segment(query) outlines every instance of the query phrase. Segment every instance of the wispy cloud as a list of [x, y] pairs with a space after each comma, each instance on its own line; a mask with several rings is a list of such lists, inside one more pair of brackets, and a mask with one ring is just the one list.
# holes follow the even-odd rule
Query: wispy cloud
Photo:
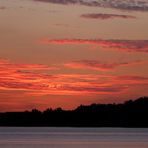
[[125, 62], [119, 63], [104, 63], [100, 61], [96, 60], [82, 60], [80, 61], [75, 61], [68, 63], [64, 64], [66, 67], [76, 69], [90, 69], [100, 71], [106, 71], [113, 70], [118, 67], [125, 66], [129, 66], [131, 65], [143, 63], [142, 61]]
[[0, 6], [0, 10], [4, 10], [8, 8], [4, 6]]
[[40, 43], [45, 44], [84, 44], [93, 45], [97, 45], [103, 48], [108, 48], [113, 49], [120, 50], [128, 52], [143, 52], [147, 53], [148, 51], [148, 40], [117, 40], [109, 39], [111, 40], [95, 39], [96, 40], [92, 39], [44, 39], [40, 41]]
[[75, 4], [89, 6], [102, 7], [109, 8], [113, 8], [118, 9], [132, 11], [130, 10], [139, 11], [148, 11], [148, 1], [146, 0], [123, 0], [125, 1], [121, 0], [33, 0], [35, 1], [46, 2], [60, 4], [68, 5], [71, 4]]
[[39, 69], [40, 69], [40, 66], [37, 68], [31, 65], [29, 66], [30, 65], [25, 66], [25, 69], [31, 66], [34, 70], [34, 71], [21, 71], [22, 68], [19, 68], [21, 64], [15, 64], [18, 66], [13, 66], [13, 69], [10, 62], [1, 59], [0, 64], [0, 90], [1, 92], [6, 91], [23, 91], [22, 95], [38, 96], [49, 95], [49, 94], [56, 95], [78, 95], [93, 94], [91, 93], [98, 94], [107, 94], [120, 93], [126, 91], [130, 88], [131, 85], [138, 85], [136, 86], [143, 85], [148, 85], [148, 77], [132, 76], [133, 75], [127, 76], [118, 76], [108, 75], [76, 74], [53, 74], [43, 73], [40, 71], [35, 71]]
[[129, 15], [125, 15], [111, 14], [96, 13], [89, 13], [87, 14], [82, 14], [81, 16], [82, 18], [91, 19], [98, 19], [102, 20], [111, 19], [117, 18], [126, 19], [136, 19], [136, 17], [134, 16]]
[[6, 69], [12, 71], [17, 69], [20, 70], [25, 70], [29, 71], [32, 70], [30, 71], [39, 70], [50, 70], [57, 69], [57, 67], [52, 67], [51, 65], [51, 67], [46, 65], [40, 64], [17, 64], [13, 63], [8, 60], [6, 60], [0, 59], [0, 68], [1, 70]]

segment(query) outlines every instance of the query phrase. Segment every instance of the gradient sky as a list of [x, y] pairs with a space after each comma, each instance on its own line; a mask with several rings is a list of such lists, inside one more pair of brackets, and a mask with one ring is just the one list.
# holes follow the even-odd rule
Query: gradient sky
[[52, 0], [0, 0], [0, 111], [17, 111], [28, 110], [35, 108], [43, 110], [49, 107], [55, 108], [60, 107], [67, 109], [72, 109], [81, 104], [102, 103], [122, 102], [126, 100], [148, 95], [148, 28], [148, 0], [109, 0], [105, 2], [105, 0], [95, 0], [95, 3], [90, 0], [83, 0], [83, 2], [78, 0], [60, 0], [56, 1]]

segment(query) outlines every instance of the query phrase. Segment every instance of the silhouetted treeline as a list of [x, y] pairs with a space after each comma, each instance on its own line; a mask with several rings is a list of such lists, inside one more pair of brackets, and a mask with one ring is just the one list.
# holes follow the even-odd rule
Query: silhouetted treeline
[[148, 97], [143, 97], [134, 101], [130, 100], [122, 104], [94, 104], [87, 106], [82, 105], [78, 107], [74, 110], [69, 111], [63, 110], [60, 108], [55, 109], [55, 110], [50, 109], [44, 110], [46, 111], [41, 112], [35, 109], [33, 109], [30, 113], [29, 111], [23, 112], [12, 112], [0, 113], [0, 126], [44, 126], [71, 127], [148, 127]]

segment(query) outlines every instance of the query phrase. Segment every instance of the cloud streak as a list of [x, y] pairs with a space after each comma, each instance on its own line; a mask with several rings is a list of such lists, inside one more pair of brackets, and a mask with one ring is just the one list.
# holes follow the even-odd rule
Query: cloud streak
[[129, 66], [131, 65], [143, 63], [142, 61], [127, 62], [117, 63], [102, 63], [101, 61], [95, 60], [82, 60], [80, 61], [75, 61], [68, 63], [64, 64], [66, 67], [74, 69], [90, 69], [100, 71], [106, 71], [113, 70], [118, 67], [125, 66]]
[[93, 45], [97, 45], [103, 48], [108, 48], [113, 49], [120, 50], [128, 52], [143, 52], [147, 53], [148, 51], [148, 40], [113, 40], [109, 39], [111, 40], [95, 39], [96, 40], [92, 39], [50, 39], [52, 40], [48, 39], [44, 39], [40, 41], [40, 43], [45, 44], [59, 44], [63, 45], [70, 44], [84, 44]]
[[136, 19], [136, 17], [129, 15], [125, 15], [111, 14], [96, 13], [90, 13], [86, 14], [82, 14], [81, 16], [82, 18], [91, 19], [97, 19], [101, 20], [112, 19], [118, 18], [123, 19]]
[[12, 63], [4, 60], [0, 60], [0, 90], [1, 92], [6, 91], [18, 91], [25, 92], [21, 94], [23, 95], [30, 96], [40, 96], [52, 94], [53, 95], [76, 95], [97, 94], [106, 94], [121, 93], [126, 91], [131, 88], [129, 87], [131, 86], [148, 85], [148, 77], [132, 76], [133, 75], [127, 76], [119, 76], [107, 75], [77, 74], [47, 74], [50, 72], [43, 73], [37, 70], [41, 67], [36, 68], [38, 64], [34, 67], [31, 63], [31, 65], [25, 65], [25, 69], [31, 66], [34, 70], [35, 71], [22, 71], [19, 67], [22, 69], [21, 64], [10, 64]]
[[41, 64], [18, 64], [12, 63], [8, 60], [4, 60], [0, 59], [0, 69], [2, 70], [15, 71], [17, 69], [19, 71], [23, 70], [28, 71], [33, 71], [48, 70], [54, 70], [59, 68], [55, 67], [54, 67]]
[[124, 10], [133, 11], [148, 11], [148, 1], [146, 0], [123, 0], [125, 1], [121, 0], [33, 0], [35, 1], [46, 2], [58, 4], [68, 5], [73, 4], [89, 6], [101, 7], [108, 8], [112, 8]]

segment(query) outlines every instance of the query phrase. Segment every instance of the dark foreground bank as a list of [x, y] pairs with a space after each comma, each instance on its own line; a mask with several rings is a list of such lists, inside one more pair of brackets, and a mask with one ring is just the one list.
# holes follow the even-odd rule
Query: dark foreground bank
[[148, 127], [148, 97], [143, 97], [134, 101], [130, 100], [122, 104], [93, 104], [88, 106], [84, 106], [82, 105], [75, 109], [76, 110], [67, 111], [63, 110], [60, 108], [55, 109], [55, 110], [50, 109], [44, 110], [46, 111], [41, 112], [35, 109], [34, 108], [31, 112], [27, 111], [23, 112], [12, 112], [0, 113], [0, 126], [45, 126], [66, 127]]

